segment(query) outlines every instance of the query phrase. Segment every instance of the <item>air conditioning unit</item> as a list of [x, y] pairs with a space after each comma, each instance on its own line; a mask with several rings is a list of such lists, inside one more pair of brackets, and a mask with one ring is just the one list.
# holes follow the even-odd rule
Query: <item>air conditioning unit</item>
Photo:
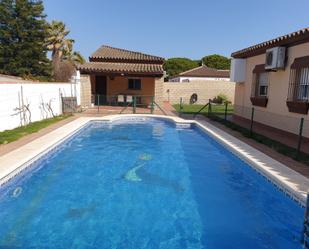
[[286, 48], [284, 47], [275, 47], [266, 50], [266, 54], [265, 69], [273, 70], [284, 69], [285, 65], [285, 58]]
[[245, 82], [246, 70], [246, 59], [244, 59], [232, 58], [231, 64], [230, 77], [230, 81], [233, 82], [241, 83]]

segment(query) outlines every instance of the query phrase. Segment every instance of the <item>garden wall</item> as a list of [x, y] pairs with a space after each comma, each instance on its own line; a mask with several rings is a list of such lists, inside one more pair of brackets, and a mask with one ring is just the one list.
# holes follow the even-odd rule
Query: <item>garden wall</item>
[[[0, 131], [16, 128], [16, 127], [27, 124], [27, 123], [41, 120], [62, 114], [62, 105], [61, 96], [66, 97], [79, 96], [79, 91], [80, 86], [78, 84], [66, 82], [65, 83], [51, 82], [36, 82], [23, 80], [19, 78], [0, 75]], [[79, 106], [80, 102], [79, 97], [77, 99]]]
[[164, 100], [168, 101], [172, 104], [177, 104], [180, 102], [180, 98], [183, 98], [184, 103], [187, 104], [190, 102], [190, 98], [193, 94], [197, 94], [198, 97], [197, 104], [203, 104], [207, 103], [209, 99], [212, 99], [220, 94], [223, 94], [227, 96], [229, 101], [234, 102], [235, 84], [234, 82], [222, 81], [193, 81], [189, 82], [164, 82], [163, 92]]

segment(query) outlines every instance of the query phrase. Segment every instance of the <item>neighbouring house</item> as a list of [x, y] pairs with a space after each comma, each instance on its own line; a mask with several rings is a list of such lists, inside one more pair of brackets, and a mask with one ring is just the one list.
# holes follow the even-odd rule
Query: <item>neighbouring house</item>
[[229, 81], [230, 79], [230, 74], [229, 70], [220, 70], [212, 68], [207, 67], [206, 65], [202, 65], [202, 66], [183, 72], [169, 79], [169, 82], [181, 82], [202, 81]]
[[235, 95], [235, 115], [246, 119], [250, 119], [252, 112], [252, 106], [255, 110], [254, 115], [254, 120], [265, 125], [281, 130], [296, 134], [299, 132], [300, 120], [304, 117], [305, 123], [303, 134], [309, 138], [309, 119], [308, 115], [309, 101], [309, 28], [307, 28], [243, 49], [232, 54], [231, 80], [236, 82]]
[[230, 82], [230, 74], [229, 70], [219, 70], [215, 69], [202, 65], [202, 66], [183, 72], [169, 80], [169, 82], [164, 82], [164, 100], [172, 104], [177, 104], [181, 101], [186, 104], [203, 104], [208, 103], [209, 99], [215, 99], [218, 95], [223, 94], [232, 102], [234, 101], [235, 86], [235, 82]]
[[88, 62], [78, 67], [81, 73], [81, 101], [83, 107], [89, 107], [95, 105], [106, 105], [117, 102], [132, 102], [132, 98], [136, 100], [138, 104], [149, 105], [153, 98], [159, 105], [162, 101], [163, 87], [163, 76], [164, 72], [163, 68], [164, 58], [133, 51], [106, 46], [102, 46], [91, 55]]

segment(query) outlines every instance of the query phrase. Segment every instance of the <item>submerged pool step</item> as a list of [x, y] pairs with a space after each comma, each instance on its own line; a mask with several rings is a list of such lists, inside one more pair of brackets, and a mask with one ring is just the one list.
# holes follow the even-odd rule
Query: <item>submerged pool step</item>
[[176, 128], [179, 129], [190, 129], [191, 128], [191, 124], [190, 123], [186, 124], [188, 123], [176, 123]]

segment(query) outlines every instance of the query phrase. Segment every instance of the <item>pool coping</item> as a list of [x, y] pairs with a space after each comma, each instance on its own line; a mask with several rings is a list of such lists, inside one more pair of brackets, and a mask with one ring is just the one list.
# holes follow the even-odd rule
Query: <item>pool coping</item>
[[101, 117], [81, 117], [65, 125], [14, 150], [0, 157], [0, 187], [22, 172], [29, 167], [32, 163], [51, 151], [59, 145], [75, 134], [91, 121], [100, 121], [111, 122], [123, 119], [127, 120], [131, 119], [150, 118], [158, 118], [172, 121], [177, 124], [191, 124], [198, 127], [225, 147], [235, 155], [245, 162], [286, 194], [296, 201], [302, 206], [305, 206], [307, 194], [309, 190], [309, 179], [256, 149], [234, 137], [222, 130], [214, 126], [205, 120], [185, 120], [179, 117], [147, 114], [123, 114], [119, 115], [112, 115]]

